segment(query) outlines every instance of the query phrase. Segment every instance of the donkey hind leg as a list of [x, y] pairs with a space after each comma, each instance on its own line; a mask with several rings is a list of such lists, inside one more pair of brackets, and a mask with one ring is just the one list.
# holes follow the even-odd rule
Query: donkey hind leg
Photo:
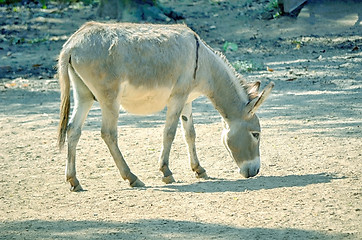
[[102, 123], [101, 134], [102, 138], [105, 142], [114, 160], [116, 165], [120, 172], [121, 176], [124, 180], [129, 180], [130, 187], [145, 187], [144, 183], [138, 179], [136, 175], [131, 172], [119, 149], [118, 145], [117, 136], [117, 125], [120, 105], [116, 104], [110, 105], [101, 103], [102, 119]]
[[183, 96], [174, 95], [169, 101], [167, 108], [166, 118], [165, 125], [163, 133], [163, 142], [160, 159], [159, 160], [159, 169], [163, 174], [162, 181], [167, 184], [175, 182], [175, 181], [169, 168], [169, 156], [171, 148], [172, 143], [174, 139], [176, 132], [179, 118], [185, 101]]
[[196, 134], [194, 127], [192, 113], [192, 103], [190, 102], [185, 105], [181, 114], [182, 130], [183, 128], [184, 138], [188, 148], [188, 152], [191, 168], [194, 171], [197, 178], [202, 178], [207, 179], [208, 177], [204, 168], [200, 165], [196, 152], [195, 142]]
[[69, 69], [70, 76], [72, 80], [73, 87], [74, 103], [74, 107], [71, 119], [70, 120], [67, 129], [68, 149], [68, 153], [66, 167], [66, 179], [70, 184], [71, 186], [70, 191], [79, 191], [83, 190], [76, 176], [75, 157], [76, 159], [76, 147], [80, 137], [81, 133], [81, 129], [89, 111], [94, 102], [93, 95], [80, 78], [76, 75], [72, 69]]

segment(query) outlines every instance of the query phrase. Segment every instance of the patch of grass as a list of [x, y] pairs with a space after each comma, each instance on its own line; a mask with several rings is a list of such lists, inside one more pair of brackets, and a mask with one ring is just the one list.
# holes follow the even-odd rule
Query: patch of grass
[[24, 38], [13, 37], [8, 40], [11, 46], [12, 45], [18, 45], [26, 43], [31, 44], [35, 44], [49, 41], [50, 39], [50, 37], [49, 36], [45, 36], [41, 38], [28, 39]]
[[279, 8], [278, 4], [278, 0], [270, 0], [268, 4], [266, 5], [265, 9], [269, 11], [272, 10], [277, 9]]
[[266, 6], [265, 6], [262, 14], [261, 14], [263, 19], [274, 19], [280, 17], [282, 14], [281, 9], [279, 7], [278, 0], [270, 0]]
[[33, 44], [45, 42], [49, 41], [50, 37], [48, 35], [42, 38], [36, 38], [27, 40], [27, 43]]
[[295, 49], [299, 50], [303, 44], [303, 42], [298, 40], [293, 40], [291, 43], [295, 45]]
[[232, 65], [235, 69], [238, 72], [242, 73], [255, 71], [259, 71], [265, 69], [265, 67], [263, 63], [251, 61], [245, 61], [237, 60], [232, 63]]
[[9, 39], [9, 41], [10, 45], [21, 44], [25, 43], [25, 38], [21, 38], [13, 37]]
[[294, 40], [293, 39], [292, 44], [302, 44], [302, 42], [298, 40]]

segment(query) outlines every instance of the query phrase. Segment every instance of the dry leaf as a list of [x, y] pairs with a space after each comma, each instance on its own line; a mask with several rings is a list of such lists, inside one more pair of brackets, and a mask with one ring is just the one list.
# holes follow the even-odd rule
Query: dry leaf
[[7, 83], [3, 86], [5, 86], [5, 88], [9, 88], [14, 87], [17, 85], [14, 81], [13, 83]]
[[271, 72], [275, 71], [271, 68], [267, 67], [267, 71]]

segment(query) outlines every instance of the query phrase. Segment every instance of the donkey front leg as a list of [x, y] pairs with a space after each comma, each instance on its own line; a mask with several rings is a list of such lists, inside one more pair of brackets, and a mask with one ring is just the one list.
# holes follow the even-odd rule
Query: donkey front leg
[[102, 123], [101, 134], [102, 138], [105, 142], [108, 147], [111, 154], [116, 164], [116, 165], [120, 172], [122, 178], [129, 181], [131, 187], [141, 187], [145, 186], [143, 182], [138, 179], [136, 175], [131, 172], [119, 149], [118, 145], [117, 134], [117, 124], [119, 112], [119, 105], [114, 104], [110, 106], [109, 105], [101, 104], [102, 116]]
[[185, 101], [183, 96], [178, 97], [174, 95], [175, 96], [171, 97], [167, 106], [166, 120], [163, 135], [163, 142], [160, 159], [159, 160], [159, 168], [163, 175], [162, 181], [167, 184], [175, 182], [175, 181], [169, 168], [169, 156], [171, 148], [172, 143], [174, 139], [176, 132], [179, 118]]
[[200, 165], [196, 152], [195, 142], [196, 134], [194, 127], [192, 113], [192, 103], [190, 102], [185, 105], [181, 114], [182, 130], [183, 128], [184, 137], [188, 148], [188, 152], [191, 168], [194, 171], [197, 178], [202, 178], [207, 179], [208, 177], [204, 168]]

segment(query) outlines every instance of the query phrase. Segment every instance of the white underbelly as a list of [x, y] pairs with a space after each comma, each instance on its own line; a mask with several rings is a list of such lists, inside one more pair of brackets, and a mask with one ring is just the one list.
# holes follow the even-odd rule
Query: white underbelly
[[[166, 106], [170, 97], [171, 93], [171, 87], [158, 87], [150, 89], [143, 86], [137, 87], [130, 85], [127, 81], [121, 85], [121, 90], [118, 97], [119, 102], [123, 109], [128, 112], [133, 114], [146, 115], [151, 114], [162, 111]], [[188, 103], [192, 101], [201, 95], [201, 93], [195, 91], [188, 94], [186, 102]]]
[[171, 89], [164, 87], [151, 89], [147, 89], [144, 87], [134, 87], [128, 84], [121, 86], [121, 91], [119, 97], [119, 101], [123, 109], [130, 113], [144, 115], [155, 113], [163, 110], [166, 105], [171, 93]]

